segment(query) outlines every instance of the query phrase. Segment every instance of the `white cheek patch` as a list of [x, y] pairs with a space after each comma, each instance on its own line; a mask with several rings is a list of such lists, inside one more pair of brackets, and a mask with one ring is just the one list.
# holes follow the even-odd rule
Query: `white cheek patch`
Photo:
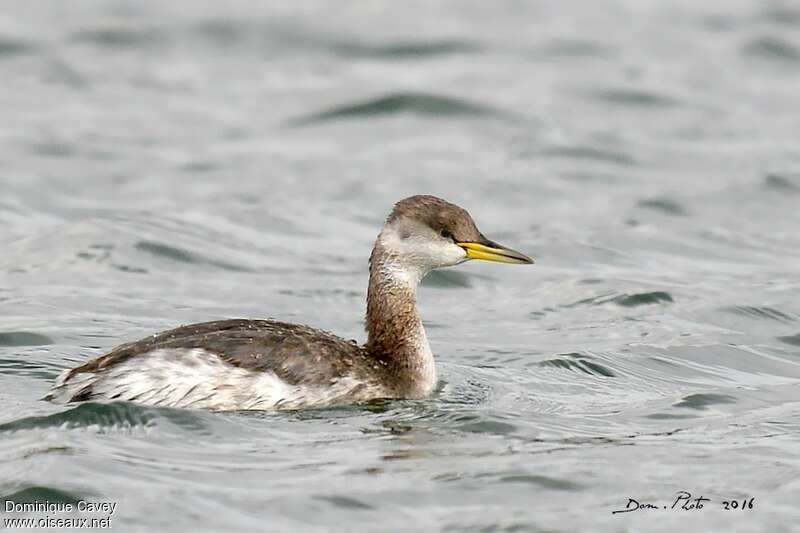
[[439, 266], [453, 266], [461, 263], [467, 260], [467, 255], [464, 249], [454, 243], [445, 243], [440, 256], [444, 259], [444, 263]]
[[454, 243], [438, 237], [426, 226], [414, 222], [404, 221], [401, 228], [396, 225], [385, 227], [381, 234], [379, 239], [384, 248], [391, 252], [406, 269], [417, 269], [423, 275], [432, 269], [456, 265], [464, 262], [467, 258], [466, 251]]

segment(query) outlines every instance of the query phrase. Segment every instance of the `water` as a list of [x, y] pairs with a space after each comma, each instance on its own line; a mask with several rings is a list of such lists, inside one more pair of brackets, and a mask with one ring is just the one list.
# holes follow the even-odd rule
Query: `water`
[[[14, 501], [117, 502], [111, 525], [119, 531], [382, 530], [503, 531], [796, 531], [800, 520], [800, 169], [800, 12], [794, 4], [756, 1], [406, 2], [400, 4], [101, 1], [8, 3], [0, 18], [0, 406], [0, 496]], [[443, 383], [433, 399], [290, 413], [210, 413], [94, 403], [63, 408], [40, 400], [59, 371], [117, 345], [175, 325], [227, 317], [279, 317], [361, 339], [367, 256], [380, 224], [394, 201], [414, 193], [434, 193], [469, 209], [486, 235], [538, 258], [535, 267], [471, 264], [429, 276], [420, 301]], [[656, 509], [612, 515], [631, 499], [670, 507], [681, 489], [712, 500], [694, 511]], [[723, 500], [755, 498], [753, 509], [724, 510]]]

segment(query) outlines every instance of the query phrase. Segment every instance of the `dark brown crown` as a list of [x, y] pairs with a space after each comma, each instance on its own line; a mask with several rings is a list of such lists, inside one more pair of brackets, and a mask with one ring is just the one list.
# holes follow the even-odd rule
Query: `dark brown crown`
[[478, 242], [483, 238], [481, 234], [469, 213], [464, 209], [435, 196], [427, 195], [416, 195], [404, 199], [396, 203], [391, 213], [387, 219], [387, 223], [392, 223], [402, 218], [408, 218], [422, 223], [430, 227], [437, 233], [447, 232], [458, 242]]

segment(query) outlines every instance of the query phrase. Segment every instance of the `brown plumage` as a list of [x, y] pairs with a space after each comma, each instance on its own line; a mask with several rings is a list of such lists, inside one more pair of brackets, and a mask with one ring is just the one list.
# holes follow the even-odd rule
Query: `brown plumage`
[[[436, 382], [432, 356], [416, 306], [416, 284], [430, 269], [460, 263], [469, 257], [468, 243], [485, 245], [521, 262], [528, 258], [485, 239], [466, 210], [433, 196], [414, 196], [398, 202], [390, 213], [370, 255], [366, 323], [368, 339], [364, 347], [322, 330], [273, 320], [232, 319], [184, 326], [121, 346], [62, 374], [47, 398], [65, 401], [120, 399], [152, 404], [214, 408], [297, 407], [369, 400], [376, 398], [420, 398], [430, 393]], [[274, 376], [281, 391], [235, 390], [237, 385], [255, 387], [249, 377]], [[198, 372], [197, 383], [192, 383], [191, 365], [204, 365], [205, 375]], [[182, 377], [171, 381], [168, 371], [178, 363]], [[208, 375], [221, 374], [218, 386], [206, 382]]]
[[447, 230], [460, 241], [476, 241], [482, 237], [472, 218], [466, 210], [456, 205], [434, 196], [428, 195], [418, 195], [407, 198], [396, 203], [392, 211], [386, 219], [386, 223], [390, 224], [404, 218], [418, 221], [437, 231]]
[[[293, 385], [313, 385], [334, 377], [355, 374], [364, 378], [385, 371], [385, 365], [369, 356], [354, 340], [346, 340], [333, 334], [302, 325], [270, 320], [229, 319], [182, 326], [133, 342], [121, 345], [106, 354], [68, 371], [65, 382], [82, 373], [100, 374], [107, 369], [136, 357], [140, 357], [157, 350], [182, 349], [202, 349], [213, 354], [233, 366], [257, 372], [273, 372], [281, 379]], [[76, 395], [70, 401], [94, 399], [93, 391], [89, 387], [84, 390], [76, 391]]]

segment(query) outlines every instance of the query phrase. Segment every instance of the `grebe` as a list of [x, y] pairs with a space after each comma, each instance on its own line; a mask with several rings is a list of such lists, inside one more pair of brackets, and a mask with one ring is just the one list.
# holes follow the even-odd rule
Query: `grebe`
[[398, 202], [387, 218], [370, 255], [366, 319], [367, 343], [362, 345], [310, 327], [271, 320], [230, 319], [183, 326], [124, 345], [59, 375], [46, 399], [61, 402], [126, 400], [144, 405], [229, 410], [297, 409], [380, 399], [416, 399], [428, 396], [437, 385], [434, 359], [416, 305], [416, 288], [423, 277], [432, 269], [456, 265], [472, 258], [514, 264], [532, 264], [532, 258], [484, 238], [467, 211], [432, 195], [416, 195]]

